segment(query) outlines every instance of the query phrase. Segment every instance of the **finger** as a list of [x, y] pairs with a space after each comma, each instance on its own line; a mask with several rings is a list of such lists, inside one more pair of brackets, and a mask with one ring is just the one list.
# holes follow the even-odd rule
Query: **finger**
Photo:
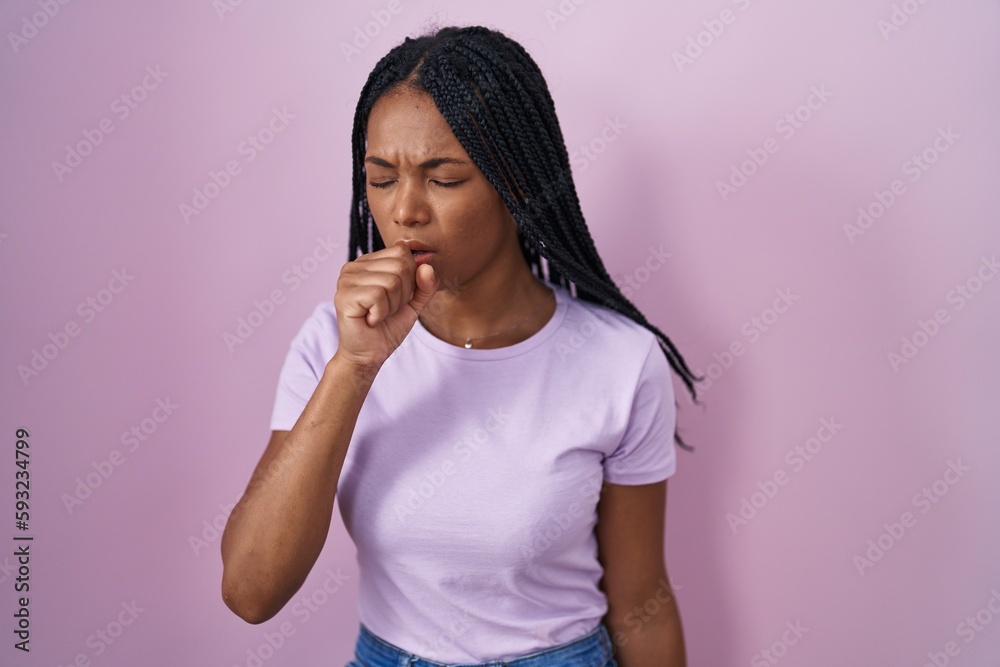
[[343, 296], [341, 311], [344, 317], [349, 318], [364, 319], [368, 326], [374, 326], [388, 315], [389, 307], [388, 298], [384, 287], [374, 284], [355, 286]]
[[344, 281], [342, 288], [346, 293], [359, 287], [372, 286], [378, 286], [385, 291], [388, 301], [388, 314], [392, 316], [403, 304], [409, 302], [406, 298], [407, 292], [407, 279], [398, 273], [386, 271], [376, 271], [372, 270], [354, 274]]
[[401, 240], [392, 245], [373, 252], [361, 255], [354, 260], [354, 262], [363, 262], [372, 261], [389, 257], [396, 257], [407, 258], [414, 262], [412, 255]]
[[430, 299], [440, 286], [440, 282], [432, 265], [427, 264], [417, 267], [415, 276], [417, 288], [413, 297], [408, 303], [419, 315]]
[[381, 285], [392, 293], [393, 311], [401, 305], [410, 301], [416, 288], [414, 277], [417, 267], [411, 257], [409, 263], [403, 257], [382, 257], [369, 260], [360, 265], [352, 267], [345, 265], [342, 274], [342, 284], [346, 286], [376, 284]]

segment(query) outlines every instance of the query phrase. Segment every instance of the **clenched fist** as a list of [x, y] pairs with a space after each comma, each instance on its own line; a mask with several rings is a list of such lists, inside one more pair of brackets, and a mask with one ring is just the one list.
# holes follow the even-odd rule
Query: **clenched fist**
[[344, 265], [338, 280], [334, 303], [337, 314], [339, 345], [337, 352], [343, 359], [367, 368], [379, 368], [401, 343], [412, 328], [418, 316], [441, 284], [433, 268], [430, 264], [418, 266], [410, 250], [399, 242], [392, 246], [360, 256]]

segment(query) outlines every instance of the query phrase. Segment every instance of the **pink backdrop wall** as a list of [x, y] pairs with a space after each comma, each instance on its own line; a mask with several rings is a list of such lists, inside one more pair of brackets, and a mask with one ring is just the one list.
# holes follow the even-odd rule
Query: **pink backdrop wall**
[[[355, 552], [336, 512], [327, 546], [299, 594], [274, 621], [250, 627], [223, 606], [218, 533], [266, 443], [277, 374], [291, 338], [319, 300], [330, 299], [346, 251], [352, 111], [366, 74], [384, 51], [430, 22], [493, 25], [522, 41], [544, 69], [556, 100], [585, 214], [608, 268], [681, 349], [692, 367], [713, 377], [702, 407], [692, 405], [678, 380], [681, 427], [696, 453], [679, 452], [679, 472], [669, 483], [666, 558], [682, 612], [691, 665], [993, 665], [1000, 654], [1000, 544], [996, 335], [1000, 325], [998, 201], [1000, 10], [995, 2], [623, 2], [364, 2], [347, 7], [317, 2], [67, 3], [20, 0], [3, 3], [0, 270], [2, 277], [2, 511], [0, 661], [7, 665], [342, 665], [349, 659], [357, 629]], [[14, 536], [30, 534], [30, 656], [13, 649], [17, 569]], [[30, 431], [30, 528], [19, 532], [13, 521], [16, 428]], [[258, 307], [268, 312], [244, 341], [226, 339]], [[367, 27], [374, 36], [348, 57], [342, 48]]]

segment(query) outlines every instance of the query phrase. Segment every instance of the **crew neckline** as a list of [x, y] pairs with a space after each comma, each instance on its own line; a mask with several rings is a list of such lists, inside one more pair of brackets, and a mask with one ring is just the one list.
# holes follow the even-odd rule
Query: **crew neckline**
[[555, 311], [546, 323], [536, 332], [524, 340], [514, 344], [497, 348], [470, 348], [454, 345], [438, 338], [425, 328], [419, 318], [415, 321], [412, 332], [418, 340], [435, 351], [457, 358], [480, 361], [503, 359], [521, 355], [537, 347], [550, 337], [560, 326], [564, 319], [568, 308], [568, 299], [573, 298], [562, 285], [554, 285], [543, 281], [543, 284], [554, 292], [556, 303]]

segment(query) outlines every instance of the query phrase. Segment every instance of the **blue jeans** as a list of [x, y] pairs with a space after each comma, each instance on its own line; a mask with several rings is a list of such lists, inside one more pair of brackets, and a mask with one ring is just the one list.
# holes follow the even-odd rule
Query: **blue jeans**
[[[516, 658], [479, 663], [460, 663], [460, 667], [618, 667], [613, 655], [613, 647], [608, 630], [602, 622], [596, 628], [584, 636], [566, 643]], [[373, 634], [361, 623], [355, 650], [355, 659], [345, 667], [456, 667], [459, 663], [449, 664], [424, 659], [389, 643]]]

